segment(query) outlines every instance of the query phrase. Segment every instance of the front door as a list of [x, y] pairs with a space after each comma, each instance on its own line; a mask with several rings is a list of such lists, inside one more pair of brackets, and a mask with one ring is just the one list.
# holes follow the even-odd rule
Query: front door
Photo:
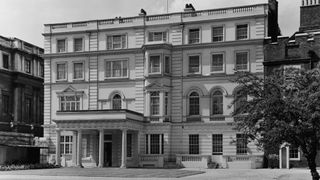
[[104, 166], [107, 167], [111, 167], [112, 165], [112, 142], [104, 142]]
[[282, 168], [287, 168], [287, 148], [285, 147], [283, 147], [282, 146], [281, 151], [282, 156], [280, 157], [282, 160]]

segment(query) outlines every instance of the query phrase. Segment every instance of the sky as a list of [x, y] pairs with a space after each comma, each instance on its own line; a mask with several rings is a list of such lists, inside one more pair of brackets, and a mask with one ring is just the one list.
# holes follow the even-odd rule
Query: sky
[[[0, 0], [0, 35], [8, 37], [16, 37], [43, 48], [43, 38], [42, 34], [44, 29], [44, 24], [55, 23], [60, 23], [74, 21], [78, 21], [102, 19], [107, 19], [119, 16], [123, 17], [134, 16], [138, 15], [141, 8], [145, 9], [148, 15], [166, 13], [168, 7], [168, 12], [182, 12], [186, 3], [192, 3], [196, 10], [212, 9], [219, 8], [254, 4], [261, 3], [265, 3], [269, 0]], [[278, 0], [279, 4], [279, 22], [282, 34], [285, 36], [289, 36], [299, 29], [301, 0]]]

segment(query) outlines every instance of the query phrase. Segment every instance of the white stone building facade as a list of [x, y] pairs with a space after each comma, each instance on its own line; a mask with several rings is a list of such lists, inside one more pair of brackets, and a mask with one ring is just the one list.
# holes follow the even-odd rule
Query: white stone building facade
[[269, 35], [269, 17], [272, 5], [277, 1], [270, 1], [270, 4], [258, 4], [246, 6], [196, 11], [193, 7], [188, 5], [183, 12], [157, 15], [147, 15], [143, 12], [135, 17], [53, 24], [46, 24], [44, 33], [45, 43], [45, 79], [44, 136], [49, 140], [49, 152], [48, 159], [55, 159], [56, 163], [68, 166], [163, 167], [173, 164], [188, 167], [206, 167], [211, 164], [226, 168], [241, 167], [255, 168], [261, 166], [263, 152], [258, 151], [254, 143], [247, 143], [245, 136], [233, 129], [233, 118], [230, 114], [235, 107], [229, 107], [236, 92], [236, 84], [229, 81], [236, 76], [236, 71], [248, 71], [263, 75], [263, 42], [265, 37]]

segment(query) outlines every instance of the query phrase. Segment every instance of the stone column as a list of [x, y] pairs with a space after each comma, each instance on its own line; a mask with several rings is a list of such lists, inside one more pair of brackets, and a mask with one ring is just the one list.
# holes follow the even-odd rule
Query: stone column
[[79, 167], [83, 167], [82, 164], [82, 130], [78, 130], [77, 141], [77, 166]]
[[75, 131], [73, 131], [72, 140], [73, 141], [72, 144], [72, 160], [73, 166], [76, 166], [77, 162], [77, 150], [76, 152], [77, 148], [77, 132]]
[[101, 167], [99, 168], [103, 167], [104, 159], [104, 131], [105, 130], [101, 129], [99, 131], [99, 162], [98, 167]]
[[289, 163], [290, 165], [289, 161], [289, 157], [290, 159], [289, 154], [289, 146], [287, 146], [286, 149], [286, 168], [289, 169], [289, 165], [290, 167]]
[[159, 95], [160, 101], [159, 102], [160, 104], [159, 109], [159, 113], [161, 117], [161, 120], [159, 121], [163, 122], [164, 118], [163, 120], [164, 112], [165, 112], [164, 109], [164, 93], [162, 90]]
[[61, 160], [60, 155], [61, 157], [60, 146], [60, 138], [61, 134], [60, 130], [56, 130], [56, 165], [60, 166], [61, 164]]
[[121, 145], [122, 149], [121, 160], [121, 164], [120, 168], [126, 168], [127, 148], [127, 129], [123, 129], [122, 132], [122, 147]]

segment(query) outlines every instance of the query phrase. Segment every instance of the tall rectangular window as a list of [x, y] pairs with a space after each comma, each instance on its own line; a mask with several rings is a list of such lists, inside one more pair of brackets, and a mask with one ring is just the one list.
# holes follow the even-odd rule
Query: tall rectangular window
[[200, 56], [196, 55], [198, 56], [189, 56], [189, 73], [199, 73], [200, 71]]
[[84, 69], [82, 61], [81, 63], [74, 63], [73, 66], [74, 70], [73, 68], [73, 79], [83, 79], [84, 77]]
[[76, 52], [83, 51], [83, 38], [75, 38], [74, 41], [74, 51]]
[[132, 157], [132, 134], [127, 134], [127, 157]]
[[189, 44], [193, 44], [200, 43], [200, 29], [198, 28], [196, 29], [189, 29]]
[[212, 54], [211, 72], [223, 72], [224, 68], [224, 58], [222, 53], [218, 54]]
[[212, 137], [212, 155], [222, 155], [223, 153], [223, 135], [221, 134], [213, 134]]
[[66, 63], [60, 63], [58, 64], [57, 65], [57, 80], [64, 80], [68, 79], [66, 77], [67, 73], [66, 68]]
[[150, 92], [150, 114], [153, 115], [159, 115], [160, 113], [160, 92], [158, 91], [154, 91], [156, 92]]
[[242, 25], [237, 25], [236, 28], [236, 34], [237, 40], [248, 39], [248, 24], [240, 24]]
[[236, 154], [239, 155], [247, 155], [247, 143], [248, 145], [247, 136], [244, 134], [237, 134], [236, 137]]
[[44, 77], [44, 66], [41, 62], [39, 68], [39, 75], [40, 77]]
[[146, 134], [146, 154], [163, 154], [164, 152], [164, 135], [162, 134]]
[[248, 52], [237, 52], [236, 55], [236, 70], [239, 71], [243, 71], [248, 70]]
[[198, 28], [196, 29], [189, 29], [189, 44], [195, 44], [200, 43], [200, 29]]
[[149, 42], [160, 41], [166, 42], [167, 40], [167, 32], [149, 32], [148, 40]]
[[72, 148], [73, 136], [60, 136], [60, 150], [61, 154], [72, 154]]
[[75, 111], [80, 110], [80, 96], [74, 95], [72, 96], [61, 96], [60, 99], [60, 111]]
[[158, 73], [162, 72], [160, 70], [160, 56], [158, 55], [156, 56], [150, 56], [149, 67], [149, 73]]
[[170, 57], [169, 56], [165, 56], [164, 62], [164, 66], [165, 66], [164, 72], [168, 74], [170, 73]]
[[2, 54], [3, 66], [3, 68], [8, 69], [9, 69], [9, 55], [5, 54]]
[[28, 97], [26, 97], [25, 100], [25, 123], [31, 123], [32, 115], [32, 99]]
[[199, 154], [199, 135], [197, 134], [190, 134], [189, 137], [189, 154]]
[[31, 72], [31, 60], [27, 59], [25, 59], [25, 72], [30, 74]]
[[219, 26], [221, 27], [213, 27], [212, 30], [212, 42], [217, 42], [224, 41], [224, 30], [223, 26]]
[[66, 52], [66, 40], [64, 39], [59, 39], [61, 40], [57, 40], [57, 52], [59, 53]]
[[111, 36], [107, 36], [107, 48], [108, 50], [117, 49], [122, 49], [126, 48], [126, 43], [127, 45], [126, 39], [126, 35], [113, 35]]
[[123, 78], [128, 76], [128, 61], [126, 60], [117, 60], [115, 61], [106, 61], [106, 66], [105, 77], [108, 78]]
[[165, 115], [168, 115], [169, 113], [169, 93], [167, 92], [165, 92], [165, 97], [164, 95], [165, 101], [164, 109], [165, 111]]

